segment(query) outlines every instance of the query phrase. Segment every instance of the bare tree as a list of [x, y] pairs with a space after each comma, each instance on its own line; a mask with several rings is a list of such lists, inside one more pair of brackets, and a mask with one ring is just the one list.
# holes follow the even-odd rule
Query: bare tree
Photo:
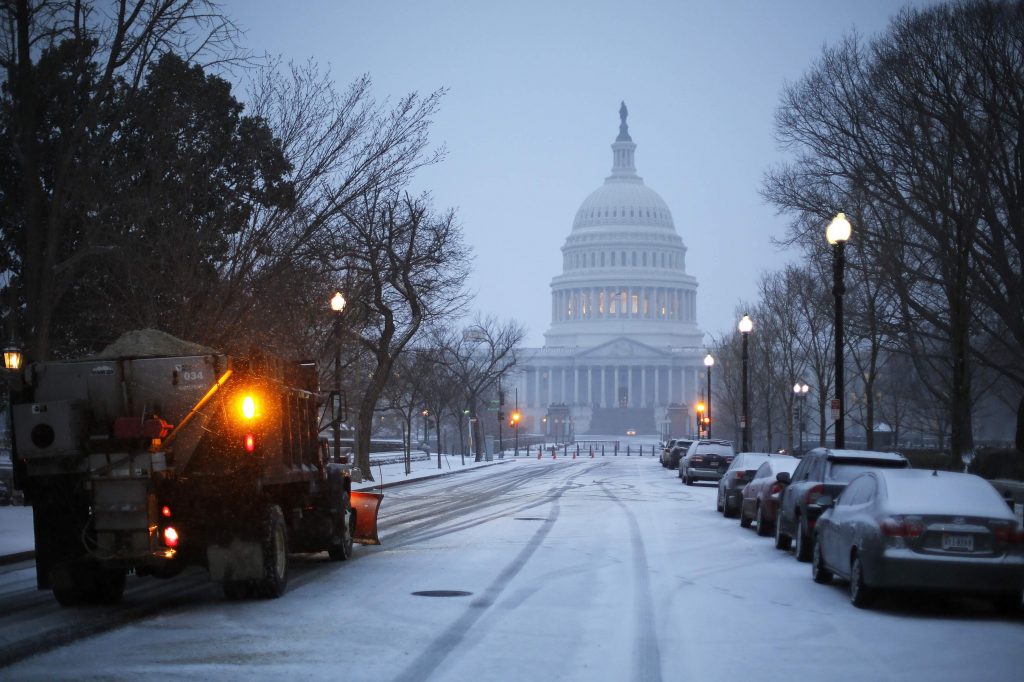
[[461, 310], [467, 300], [463, 285], [468, 272], [468, 252], [453, 212], [435, 213], [425, 197], [413, 197], [393, 191], [380, 190], [368, 193], [345, 212], [346, 224], [342, 240], [335, 245], [350, 295], [348, 305], [342, 315], [347, 336], [360, 346], [367, 364], [359, 370], [368, 378], [360, 384], [357, 417], [356, 450], [360, 469], [369, 473], [369, 447], [374, 411], [391, 377], [395, 361], [410, 345], [424, 324], [453, 316]]
[[473, 323], [458, 333], [448, 333], [440, 340], [443, 356], [449, 370], [462, 390], [464, 403], [476, 419], [472, 421], [474, 433], [475, 455], [477, 461], [481, 460], [483, 430], [479, 419], [483, 416], [482, 401], [487, 392], [495, 389], [500, 378], [516, 365], [519, 347], [525, 335], [525, 330], [519, 323], [512, 321], [502, 323], [492, 316], [477, 316]]

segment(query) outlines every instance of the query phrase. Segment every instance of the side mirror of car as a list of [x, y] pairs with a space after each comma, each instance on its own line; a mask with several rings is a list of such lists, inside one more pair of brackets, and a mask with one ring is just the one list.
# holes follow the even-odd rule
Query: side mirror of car
[[779, 472], [776, 476], [776, 481], [785, 485], [789, 484], [791, 480], [790, 473], [788, 472]]

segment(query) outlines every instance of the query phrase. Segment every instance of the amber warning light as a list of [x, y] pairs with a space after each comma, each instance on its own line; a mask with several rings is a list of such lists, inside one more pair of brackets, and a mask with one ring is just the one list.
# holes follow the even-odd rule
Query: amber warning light
[[256, 411], [255, 399], [251, 396], [246, 395], [242, 402], [242, 412], [244, 417], [250, 420], [254, 418]]

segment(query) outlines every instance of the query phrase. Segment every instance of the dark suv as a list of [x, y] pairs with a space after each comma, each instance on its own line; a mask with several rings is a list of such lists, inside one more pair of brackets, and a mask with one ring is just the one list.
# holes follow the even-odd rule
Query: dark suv
[[810, 561], [813, 547], [813, 527], [824, 509], [816, 504], [818, 499], [824, 495], [830, 495], [834, 500], [854, 477], [866, 471], [879, 468], [910, 468], [910, 462], [899, 453], [850, 450], [833, 450], [825, 448], [815, 448], [805, 455], [791, 476], [785, 472], [778, 474], [778, 481], [787, 485], [781, 496], [775, 527], [775, 544], [778, 549], [788, 550], [794, 537], [796, 541], [795, 556], [800, 561]]
[[720, 480], [736, 455], [730, 440], [696, 440], [691, 443], [685, 454], [679, 462], [679, 476], [684, 484], [691, 485], [698, 480], [707, 480], [716, 481]]
[[694, 441], [680, 438], [675, 440], [673, 445], [663, 463], [664, 466], [670, 469], [676, 469], [679, 465], [680, 460]]

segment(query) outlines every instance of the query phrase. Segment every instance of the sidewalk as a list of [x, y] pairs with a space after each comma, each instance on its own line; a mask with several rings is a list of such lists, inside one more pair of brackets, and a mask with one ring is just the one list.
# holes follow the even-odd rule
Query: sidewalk
[[[442, 469], [437, 469], [437, 457], [435, 453], [429, 460], [412, 461], [411, 471], [407, 476], [403, 462], [373, 466], [374, 481], [353, 482], [353, 489], [371, 491], [383, 489], [414, 480], [443, 475], [452, 474], [472, 469], [511, 461], [515, 459], [509, 450], [504, 460], [499, 460], [496, 455], [493, 461], [474, 462], [471, 457], [466, 456], [464, 466], [460, 455], [441, 455]], [[34, 540], [32, 524], [32, 511], [30, 507], [0, 506], [0, 565], [32, 558], [34, 554]]]

